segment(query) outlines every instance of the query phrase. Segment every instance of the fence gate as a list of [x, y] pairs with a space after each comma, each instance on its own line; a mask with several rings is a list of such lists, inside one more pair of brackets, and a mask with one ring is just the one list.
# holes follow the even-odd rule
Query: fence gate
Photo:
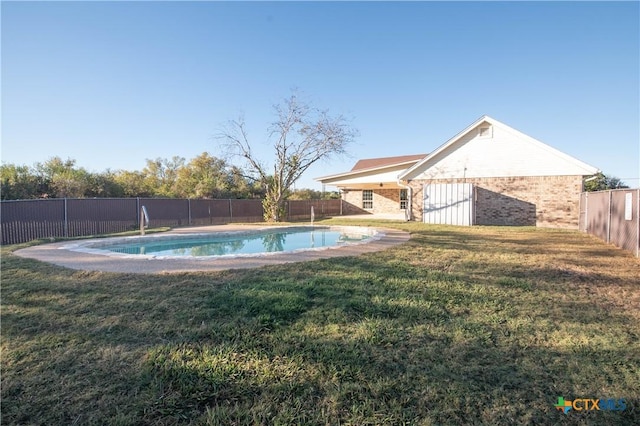
[[437, 224], [460, 225], [469, 226], [474, 224], [474, 216], [473, 185], [469, 183], [454, 183], [450, 184], [428, 184], [423, 187], [424, 202], [423, 203], [423, 222], [431, 224]]

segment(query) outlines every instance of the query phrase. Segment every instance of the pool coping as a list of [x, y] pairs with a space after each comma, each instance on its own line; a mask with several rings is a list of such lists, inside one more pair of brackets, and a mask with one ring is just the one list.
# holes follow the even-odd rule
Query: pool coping
[[[33, 259], [76, 270], [125, 273], [148, 274], [159, 274], [256, 268], [264, 266], [308, 261], [335, 257], [356, 256], [366, 253], [381, 251], [408, 241], [411, 235], [407, 232], [395, 229], [375, 226], [364, 226], [382, 233], [379, 238], [365, 244], [354, 244], [327, 248], [320, 250], [309, 250], [246, 256], [228, 256], [197, 258], [154, 258], [150, 257], [135, 258], [74, 251], [67, 249], [76, 241], [66, 241], [39, 245], [17, 250], [13, 253], [21, 257]], [[238, 232], [270, 228], [262, 225], [220, 225], [179, 228], [158, 235], [172, 236], [184, 234]], [[76, 240], [85, 243], [103, 239]]]

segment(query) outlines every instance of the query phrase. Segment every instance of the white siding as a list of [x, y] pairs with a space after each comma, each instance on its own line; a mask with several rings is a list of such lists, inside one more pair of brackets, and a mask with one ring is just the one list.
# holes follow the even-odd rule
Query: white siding
[[486, 178], [491, 177], [540, 176], [571, 175], [586, 175], [595, 173], [595, 169], [553, 148], [512, 129], [507, 126], [492, 124], [492, 137], [478, 137], [478, 128], [487, 125], [482, 123], [455, 141], [421, 165], [412, 175], [412, 179]]
[[470, 184], [459, 183], [455, 184], [433, 184], [425, 185], [423, 189], [424, 202], [423, 205], [423, 222], [431, 224], [441, 224], [469, 226], [474, 224], [473, 215], [473, 186]]

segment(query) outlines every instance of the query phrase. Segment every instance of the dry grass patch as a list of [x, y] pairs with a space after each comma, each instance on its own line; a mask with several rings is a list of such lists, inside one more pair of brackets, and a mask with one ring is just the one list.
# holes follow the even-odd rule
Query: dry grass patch
[[[438, 227], [412, 223], [368, 223], [396, 227], [412, 232], [412, 239], [405, 245], [369, 255], [236, 271], [148, 276], [73, 271], [13, 256], [13, 247], [3, 248], [2, 261], [2, 424], [444, 424], [640, 424], [640, 262], [627, 253], [578, 232], [530, 228]], [[625, 398], [628, 408], [622, 412], [559, 413], [553, 406], [558, 398]]]

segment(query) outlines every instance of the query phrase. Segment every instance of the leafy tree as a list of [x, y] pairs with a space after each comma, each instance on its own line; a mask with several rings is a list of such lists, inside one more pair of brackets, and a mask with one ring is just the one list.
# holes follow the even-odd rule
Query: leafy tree
[[288, 192], [293, 185], [310, 166], [321, 159], [327, 159], [334, 155], [344, 154], [356, 135], [356, 131], [349, 126], [344, 117], [340, 116], [332, 117], [325, 111], [321, 111], [302, 101], [294, 93], [280, 105], [274, 106], [277, 117], [270, 130], [270, 136], [275, 156], [273, 163], [269, 166], [261, 161], [252, 150], [243, 118], [230, 121], [226, 127], [222, 129], [218, 136], [230, 154], [244, 158], [253, 177], [266, 189], [263, 204], [266, 222], [280, 221], [284, 214], [284, 203]]
[[50, 183], [50, 187], [52, 190], [53, 196], [57, 198], [80, 198], [84, 197], [89, 188], [88, 175], [85, 170], [79, 170], [77, 171], [71, 171], [54, 175]]
[[154, 195], [153, 190], [147, 186], [147, 182], [145, 182], [145, 175], [140, 171], [131, 171], [121, 170], [113, 174], [114, 183], [121, 189], [123, 197], [150, 197]]
[[111, 197], [118, 198], [125, 197], [124, 188], [119, 183], [117, 179], [117, 173], [108, 170], [101, 173], [93, 173], [89, 175], [89, 186], [85, 194], [88, 197]]
[[42, 195], [45, 196], [58, 198], [71, 197], [77, 198], [84, 197], [90, 186], [90, 173], [83, 168], [75, 168], [76, 161], [72, 159], [63, 160], [56, 156], [51, 158], [43, 163], [36, 163], [35, 168], [36, 172], [48, 191]]
[[59, 156], [55, 156], [50, 158], [46, 161], [42, 163], [36, 163], [34, 167], [36, 173], [42, 176], [46, 179], [52, 179], [55, 175], [67, 173], [73, 171], [75, 167], [76, 160], [68, 158], [67, 160], [62, 160]]
[[225, 161], [212, 156], [205, 152], [190, 161], [189, 163], [177, 170], [176, 195], [185, 198], [219, 198], [227, 196], [230, 191], [228, 179], [227, 165]]
[[230, 190], [228, 197], [243, 199], [248, 198], [263, 198], [265, 192], [258, 181], [256, 181], [249, 177], [245, 176], [243, 170], [235, 166], [231, 166], [227, 176], [227, 186]]
[[169, 159], [158, 158], [154, 160], [147, 160], [147, 166], [141, 171], [131, 171], [121, 170], [113, 172], [109, 170], [99, 173], [92, 173], [76, 166], [76, 161], [72, 159], [63, 160], [59, 157], [53, 157], [42, 163], [36, 163], [33, 167], [4, 164], [0, 166], [0, 195], [3, 200], [49, 197], [154, 197], [225, 198], [229, 197], [242, 198], [259, 198], [263, 193], [260, 185], [248, 178], [240, 168], [228, 165], [225, 161], [204, 153], [186, 163], [184, 158], [176, 156]]
[[157, 158], [154, 160], [146, 159], [147, 164], [143, 171], [145, 187], [153, 188], [154, 195], [162, 197], [176, 197], [176, 185], [178, 177], [178, 170], [184, 166], [186, 158], [175, 156], [170, 159]]
[[0, 166], [0, 195], [2, 200], [27, 199], [39, 197], [43, 186], [41, 181], [32, 171], [28, 166], [20, 166], [12, 164], [4, 164]]
[[587, 192], [599, 191], [604, 190], [615, 189], [630, 188], [626, 184], [616, 177], [599, 172], [591, 178], [586, 179], [584, 183], [584, 191]]

